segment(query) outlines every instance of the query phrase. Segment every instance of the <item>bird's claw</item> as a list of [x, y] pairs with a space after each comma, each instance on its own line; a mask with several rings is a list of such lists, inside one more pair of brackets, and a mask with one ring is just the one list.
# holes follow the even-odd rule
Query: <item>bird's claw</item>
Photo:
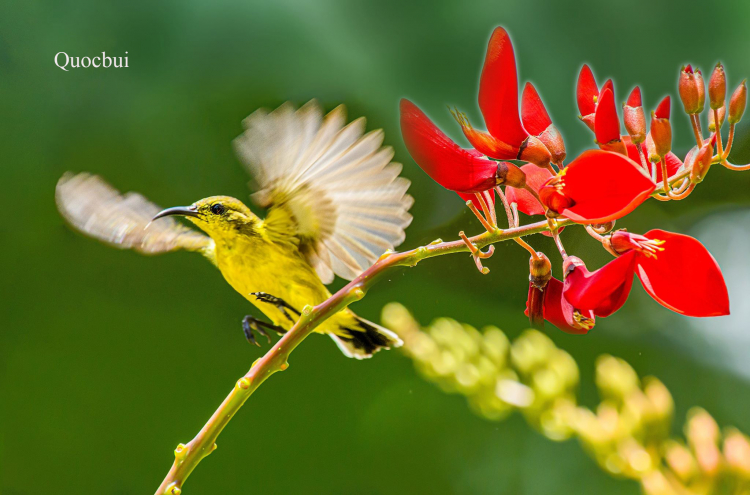
[[257, 300], [263, 302], [274, 305], [288, 320], [294, 323], [295, 321], [290, 315], [287, 310], [290, 310], [298, 316], [302, 314], [301, 313], [284, 300], [264, 292], [254, 292], [250, 294], [255, 296]]
[[270, 345], [271, 341], [271, 338], [266, 329], [261, 326], [262, 322], [249, 315], [243, 318], [242, 325], [245, 337], [249, 343], [259, 347], [261, 346], [256, 339], [253, 330], [255, 330], [258, 334], [266, 337]]

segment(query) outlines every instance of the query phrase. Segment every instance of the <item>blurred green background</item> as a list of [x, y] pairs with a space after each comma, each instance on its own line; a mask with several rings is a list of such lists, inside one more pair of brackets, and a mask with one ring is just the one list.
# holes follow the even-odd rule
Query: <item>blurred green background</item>
[[[414, 247], [439, 237], [452, 240], [461, 229], [478, 234], [480, 226], [457, 197], [431, 182], [408, 157], [398, 133], [398, 98], [410, 97], [455, 138], [461, 136], [445, 105], [458, 105], [479, 126], [476, 90], [486, 42], [494, 26], [504, 25], [513, 37], [522, 81], [533, 80], [564, 137], [571, 157], [591, 145], [593, 137], [578, 120], [573, 90], [580, 65], [588, 61], [600, 82], [613, 76], [619, 102], [638, 83], [650, 108], [666, 93], [675, 94], [679, 66], [691, 62], [708, 74], [718, 59], [726, 65], [731, 90], [750, 73], [749, 3], [741, 2], [451, 1], [161, 1], [98, 2], [7, 1], [0, 4], [0, 182], [2, 186], [0, 330], [0, 491], [4, 494], [72, 493], [152, 494], [170, 467], [175, 445], [189, 441], [252, 362], [264, 352], [245, 343], [239, 320], [253, 308], [202, 258], [185, 252], [153, 258], [117, 251], [72, 232], [55, 212], [54, 185], [65, 170], [97, 172], [121, 190], [138, 190], [162, 206], [182, 205], [215, 193], [247, 198], [246, 176], [229, 143], [241, 131], [240, 120], [258, 107], [318, 98], [328, 109], [345, 102], [351, 117], [367, 116], [369, 128], [383, 128], [412, 185], [414, 222], [403, 247]], [[445, 395], [416, 375], [410, 361], [397, 352], [382, 353], [367, 363], [344, 359], [329, 339], [313, 336], [294, 353], [289, 371], [274, 377], [256, 393], [219, 439], [219, 449], [197, 468], [184, 493], [341, 493], [350, 494], [443, 493], [471, 494], [638, 493], [637, 483], [614, 480], [600, 471], [575, 442], [553, 443], [529, 429], [519, 416], [495, 425], [472, 415], [461, 397]], [[584, 337], [566, 335], [549, 326], [545, 331], [580, 363], [583, 403], [594, 404], [593, 361], [602, 352], [627, 359], [640, 374], [656, 374], [676, 397], [678, 425], [689, 407], [701, 404], [722, 423], [750, 431], [750, 328], [750, 260], [750, 175], [715, 169], [687, 202], [649, 202], [620, 224], [640, 233], [656, 227], [691, 233], [709, 245], [726, 272], [734, 315], [695, 323], [659, 307], [637, 286], [627, 306]], [[393, 274], [354, 308], [374, 321], [387, 301], [402, 301], [424, 323], [446, 315], [476, 326], [495, 323], [513, 337], [523, 330], [528, 255], [512, 243], [503, 243], [487, 263], [492, 273], [482, 277], [464, 255], [435, 259]], [[74, 56], [129, 55], [129, 69], [58, 69], [52, 59], [60, 50]], [[563, 233], [567, 249], [597, 268], [610, 257], [578, 229]], [[692, 140], [686, 117], [675, 111], [675, 149], [684, 156]], [[559, 257], [548, 239], [531, 239], [559, 266]], [[750, 162], [750, 149], [733, 154], [736, 163]], [[741, 126], [739, 145], [747, 145], [748, 126]]]

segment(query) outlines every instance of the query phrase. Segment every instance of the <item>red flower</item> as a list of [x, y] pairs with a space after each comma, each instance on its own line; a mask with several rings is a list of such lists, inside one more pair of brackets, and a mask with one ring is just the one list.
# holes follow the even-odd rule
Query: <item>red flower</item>
[[598, 101], [595, 113], [594, 122], [594, 130], [597, 143], [601, 149], [627, 154], [621, 138], [620, 129], [620, 123], [615, 104], [613, 92], [607, 87], [602, 92]]
[[546, 109], [535, 87], [527, 81], [522, 94], [521, 112], [523, 125], [527, 131], [540, 140], [547, 148], [550, 152], [552, 157], [551, 161], [559, 166], [562, 164], [566, 155], [565, 146], [561, 135], [552, 122]]
[[498, 163], [485, 158], [477, 151], [463, 149], [449, 138], [415, 105], [406, 99], [401, 99], [400, 106], [402, 135], [407, 149], [414, 160], [431, 178], [447, 189], [467, 193], [481, 192], [495, 187]]
[[539, 191], [540, 200], [552, 213], [566, 217], [578, 223], [604, 223], [621, 218], [629, 213], [649, 197], [656, 187], [654, 183], [640, 172], [638, 164], [620, 154], [601, 150], [590, 150], [582, 154], [569, 165], [546, 183]]
[[489, 133], [475, 130], [462, 113], [456, 115], [465, 135], [473, 147], [487, 156], [498, 159], [517, 159], [531, 162], [545, 167], [551, 159], [550, 153], [539, 139], [530, 135], [521, 123], [518, 105], [518, 83], [515, 58], [509, 34], [502, 28], [497, 27], [490, 38], [485, 61], [480, 78], [479, 105]]
[[575, 334], [585, 334], [595, 325], [595, 316], [592, 311], [586, 310], [582, 311], [577, 309], [567, 300], [564, 290], [564, 284], [555, 278], [551, 278], [544, 289], [541, 290], [530, 285], [529, 296], [525, 313], [528, 317], [530, 302], [540, 295], [543, 297], [543, 315], [544, 319], [566, 333]]
[[[530, 193], [526, 190], [509, 186], [505, 188], [505, 192], [508, 202], [517, 204], [518, 210], [528, 215], [544, 215], [545, 211], [544, 206]], [[552, 173], [547, 169], [538, 167], [532, 164], [526, 164], [519, 168], [526, 174], [526, 184], [537, 193], [545, 183], [554, 177]]]
[[625, 126], [631, 140], [635, 143], [641, 143], [645, 140], [646, 134], [646, 125], [645, 114], [642, 103], [640, 88], [637, 85], [632, 91], [623, 107], [623, 118]]
[[618, 310], [624, 303], [630, 290], [634, 274], [638, 276], [645, 290], [660, 304], [678, 313], [696, 317], [718, 316], [730, 314], [727, 289], [719, 267], [715, 260], [700, 242], [692, 237], [660, 230], [653, 230], [643, 235], [632, 234], [619, 230], [610, 237], [608, 248], [620, 256], [597, 271], [589, 272], [583, 267], [578, 266], [567, 274], [564, 295], [565, 299], [578, 308], [591, 311], [598, 316], [607, 316]]
[[596, 110], [605, 90], [609, 89], [614, 96], [613, 82], [610, 78], [602, 87], [600, 92], [597, 86], [594, 76], [589, 66], [584, 64], [579, 75], [577, 86], [577, 102], [580, 114], [579, 118], [593, 131], [595, 130], [595, 114]]

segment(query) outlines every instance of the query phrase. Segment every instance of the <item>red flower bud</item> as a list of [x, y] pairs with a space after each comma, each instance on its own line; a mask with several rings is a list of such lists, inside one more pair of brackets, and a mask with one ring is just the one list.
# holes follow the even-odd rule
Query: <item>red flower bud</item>
[[[670, 97], [666, 96], [662, 101], [657, 108], [652, 114], [650, 136], [653, 141], [654, 153], [658, 158], [659, 161], [665, 157], [665, 155], [671, 151], [672, 137], [671, 125], [669, 120], [670, 110]], [[649, 159], [655, 162], [650, 155]]]
[[636, 86], [631, 93], [627, 101], [623, 107], [623, 114], [625, 126], [633, 144], [638, 144], [643, 142], [646, 137], [646, 126], [645, 113], [642, 104], [640, 89]]
[[711, 76], [709, 82], [708, 90], [710, 103], [710, 108], [717, 109], [725, 105], [726, 87], [726, 78], [723, 66], [718, 62]]
[[610, 86], [605, 85], [600, 95], [595, 112], [595, 134], [597, 143], [602, 150], [617, 152], [627, 156], [627, 151], [620, 137], [620, 124], [616, 109], [613, 92], [611, 91]]
[[711, 166], [714, 145], [716, 141], [716, 133], [699, 149], [695, 147], [687, 154], [685, 165], [691, 170], [690, 177], [691, 183], [696, 184], [702, 182], [709, 170]]
[[747, 98], [747, 88], [746, 81], [744, 79], [731, 96], [729, 106], [729, 115], [728, 120], [730, 124], [735, 124], [740, 121], [745, 111]]
[[[716, 132], [717, 128], [715, 121], [714, 112], [710, 111], [708, 114], [709, 130], [711, 132]], [[726, 113], [726, 106], [721, 106], [717, 111], [719, 117], [719, 121], [718, 128], [720, 129], [725, 119]]]
[[594, 129], [593, 124], [593, 118], [596, 108], [596, 100], [599, 94], [599, 90], [592, 72], [588, 65], [584, 64], [580, 71], [577, 86], [577, 102], [581, 118], [593, 132]]
[[[705, 95], [702, 78], [699, 80], [693, 72], [691, 65], [688, 65], [681, 70], [678, 84], [679, 94], [686, 113], [691, 114], [695, 114], [699, 113], [703, 110]], [[699, 89], [699, 83], [701, 87]]]

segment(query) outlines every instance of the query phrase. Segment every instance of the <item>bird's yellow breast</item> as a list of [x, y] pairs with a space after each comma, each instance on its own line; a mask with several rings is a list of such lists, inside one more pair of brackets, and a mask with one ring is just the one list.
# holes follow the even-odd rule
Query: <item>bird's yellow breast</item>
[[[263, 292], [282, 299], [301, 312], [306, 305], [316, 305], [326, 300], [331, 295], [313, 269], [293, 244], [274, 242], [259, 236], [236, 236], [232, 239], [218, 241], [216, 245], [216, 255], [218, 267], [229, 284], [265, 314], [275, 324], [287, 329], [291, 328], [292, 322], [284, 316], [280, 310], [271, 304], [257, 301], [252, 292]], [[335, 331], [335, 322], [331, 320], [329, 325], [323, 325], [317, 330], [321, 332]]]

